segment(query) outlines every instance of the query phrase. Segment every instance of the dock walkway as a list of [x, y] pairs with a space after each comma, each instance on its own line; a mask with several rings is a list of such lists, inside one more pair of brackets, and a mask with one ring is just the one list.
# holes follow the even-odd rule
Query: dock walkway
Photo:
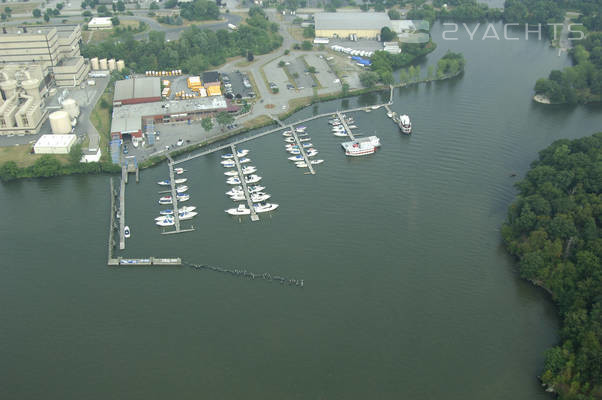
[[120, 233], [119, 231], [120, 239], [120, 247], [119, 245], [120, 250], [125, 250], [125, 238], [124, 234], [125, 222], [125, 185], [127, 182], [127, 174], [128, 176], [127, 168], [124, 164], [122, 167], [122, 175], [120, 185], [120, 199], [119, 210], [120, 216], [119, 220]]
[[307, 154], [304, 147], [303, 147], [301, 142], [298, 137], [297, 133], [294, 127], [294, 125], [290, 125], [290, 128], [292, 132], [293, 136], [300, 151], [311, 174], [315, 176], [315, 171]]
[[339, 119], [343, 125], [345, 129], [346, 133], [347, 133], [351, 140], [355, 140], [355, 136], [353, 135], [352, 131], [349, 127], [346, 120], [346, 116], [343, 115], [342, 112], [338, 111], [336, 113]]
[[239, 179], [241, 183], [245, 197], [249, 206], [251, 214], [251, 221], [255, 221], [259, 220], [259, 218], [255, 211], [247, 185], [245, 176], [242, 171], [241, 165], [238, 157], [236, 147], [235, 145], [231, 145], [231, 149], [233, 156], [238, 172]]

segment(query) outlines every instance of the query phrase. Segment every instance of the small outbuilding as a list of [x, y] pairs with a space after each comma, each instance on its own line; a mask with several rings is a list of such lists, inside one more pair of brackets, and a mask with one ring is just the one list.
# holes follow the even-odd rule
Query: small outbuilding
[[88, 23], [88, 29], [91, 30], [112, 29], [113, 25], [110, 17], [93, 17]]

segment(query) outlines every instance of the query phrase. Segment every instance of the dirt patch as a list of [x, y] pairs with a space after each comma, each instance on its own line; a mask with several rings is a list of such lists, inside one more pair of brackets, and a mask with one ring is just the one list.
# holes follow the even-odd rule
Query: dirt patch
[[275, 108], [275, 105], [273, 104], [266, 104], [265, 107], [267, 109], [271, 109]]

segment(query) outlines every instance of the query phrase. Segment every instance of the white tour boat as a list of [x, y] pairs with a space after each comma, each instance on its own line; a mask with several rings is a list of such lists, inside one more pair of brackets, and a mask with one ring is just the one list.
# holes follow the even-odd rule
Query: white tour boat
[[380, 146], [380, 139], [375, 136], [366, 137], [357, 139], [352, 141], [340, 143], [345, 150], [345, 154], [349, 156], [359, 156], [371, 154], [375, 152], [376, 148]]
[[401, 132], [405, 134], [411, 134], [412, 130], [412, 126], [411, 123], [409, 116], [404, 114], [400, 116], [398, 125]]

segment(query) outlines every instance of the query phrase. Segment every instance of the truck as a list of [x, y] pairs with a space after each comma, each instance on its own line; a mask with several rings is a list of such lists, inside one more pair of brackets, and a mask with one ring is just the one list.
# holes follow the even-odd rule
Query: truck
[[229, 23], [227, 25], [229, 29], [233, 30], [237, 30], [238, 29], [236, 25]]

